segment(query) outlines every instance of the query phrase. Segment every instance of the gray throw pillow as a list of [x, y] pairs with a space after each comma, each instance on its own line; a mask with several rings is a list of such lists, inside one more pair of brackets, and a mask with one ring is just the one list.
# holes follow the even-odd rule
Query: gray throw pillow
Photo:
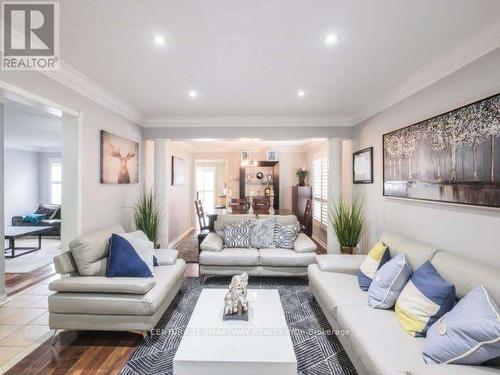
[[299, 228], [297, 225], [288, 225], [276, 223], [274, 227], [274, 243], [275, 247], [279, 248], [288, 249], [294, 249], [294, 244], [296, 239], [297, 239]]
[[273, 247], [274, 232], [274, 228], [276, 220], [274, 217], [267, 219], [261, 219], [253, 220], [250, 226], [250, 247], [260, 249]]
[[250, 228], [251, 220], [247, 220], [242, 222], [231, 224], [224, 224], [224, 244], [226, 248], [248, 248], [250, 244]]

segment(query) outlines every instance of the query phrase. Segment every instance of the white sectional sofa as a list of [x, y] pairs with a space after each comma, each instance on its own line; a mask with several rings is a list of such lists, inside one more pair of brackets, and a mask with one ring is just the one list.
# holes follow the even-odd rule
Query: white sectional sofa
[[[122, 226], [113, 226], [83, 236], [72, 242], [85, 250], [78, 255], [80, 261], [84, 260], [86, 264], [85, 270], [77, 266], [70, 250], [54, 258], [56, 271], [64, 277], [50, 283], [49, 290], [56, 292], [49, 296], [49, 325], [51, 329], [79, 330], [139, 331], [144, 334], [155, 326], [181, 287], [185, 278], [185, 262], [181, 259], [177, 259], [177, 251], [172, 249], [160, 249], [155, 251], [158, 263], [154, 270], [154, 278], [143, 278], [121, 277], [108, 278], [104, 276], [106, 265], [108, 240], [113, 233], [124, 233]], [[89, 273], [95, 274], [89, 277]]]
[[[493, 360], [490, 366], [426, 365], [422, 357], [422, 349], [425, 338], [415, 338], [402, 329], [396, 319], [394, 310], [373, 309], [368, 306], [366, 293], [359, 288], [356, 274], [365, 256], [361, 255], [320, 255], [316, 257], [317, 264], [309, 265], [308, 272], [310, 288], [333, 329], [348, 330], [349, 334], [339, 335], [339, 339], [360, 375], [370, 374], [385, 375], [483, 375], [500, 373], [500, 359]], [[389, 248], [392, 256], [399, 252], [404, 251], [413, 271], [429, 259], [442, 276], [448, 281], [455, 284], [457, 297], [461, 298], [474, 287], [480, 284], [484, 285], [498, 304], [500, 304], [500, 269], [485, 265], [446, 251], [438, 251], [435, 247], [410, 240], [385, 232], [380, 238]]]
[[[294, 246], [294, 250], [271, 248], [264, 249], [244, 248], [223, 248], [223, 224], [228, 223], [234, 223], [257, 218], [268, 218], [270, 215], [255, 215], [251, 214], [231, 215], [219, 215], [214, 224], [215, 233], [210, 233], [200, 245], [199, 268], [201, 276], [205, 277], [220, 275], [231, 276], [244, 271], [253, 276], [307, 276], [307, 266], [315, 262], [315, 252], [318, 246], [306, 235], [300, 232]], [[298, 224], [297, 218], [293, 215], [275, 215], [277, 222], [285, 224]]]

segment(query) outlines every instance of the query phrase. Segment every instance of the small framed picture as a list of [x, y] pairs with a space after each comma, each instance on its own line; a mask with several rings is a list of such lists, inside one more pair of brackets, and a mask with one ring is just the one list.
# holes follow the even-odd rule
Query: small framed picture
[[365, 149], [358, 151], [353, 154], [353, 184], [362, 184], [373, 183], [373, 146]]
[[247, 151], [241, 151], [240, 155], [242, 164], [243, 163], [250, 162], [251, 160], [251, 152]]
[[178, 157], [172, 156], [171, 160], [172, 162], [172, 167], [171, 174], [172, 172], [171, 180], [171, 184], [174, 185], [184, 185], [185, 181], [185, 163], [184, 159]]
[[267, 161], [278, 161], [278, 151], [270, 150], [268, 150], [267, 153]]

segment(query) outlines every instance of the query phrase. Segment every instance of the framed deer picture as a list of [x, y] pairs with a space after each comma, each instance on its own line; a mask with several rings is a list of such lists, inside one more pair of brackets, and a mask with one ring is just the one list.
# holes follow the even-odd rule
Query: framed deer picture
[[103, 130], [101, 130], [101, 152], [100, 181], [104, 184], [133, 184], [138, 183], [138, 168], [139, 162], [138, 157], [139, 147], [139, 143], [119, 136]]
[[383, 195], [387, 196], [479, 206], [500, 207], [500, 148], [498, 143], [500, 138], [500, 94], [498, 94], [440, 115], [383, 135]]

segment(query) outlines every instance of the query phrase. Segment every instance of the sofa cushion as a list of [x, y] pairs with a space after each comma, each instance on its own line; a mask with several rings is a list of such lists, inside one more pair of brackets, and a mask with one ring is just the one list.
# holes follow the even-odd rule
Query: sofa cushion
[[[112, 234], [109, 247], [109, 253], [106, 273], [106, 277], [153, 277], [152, 273], [148, 265], [131, 243], [119, 234]], [[151, 266], [153, 268], [153, 253], [151, 248], [150, 258]]]
[[313, 240], [303, 233], [298, 233], [297, 238], [294, 243], [294, 249], [296, 252], [305, 253], [312, 253], [316, 251], [317, 247]]
[[368, 293], [368, 303], [372, 308], [388, 309], [394, 307], [394, 306], [399, 295], [412, 275], [412, 270], [405, 258], [405, 254], [401, 252], [385, 264], [377, 271], [369, 288]]
[[361, 265], [366, 257], [366, 255], [355, 255], [333, 254], [324, 254], [320, 255], [316, 255], [316, 262], [319, 268], [323, 271], [330, 272], [345, 273], [354, 275], [358, 275], [357, 274]]
[[61, 292], [112, 293], [137, 294], [144, 294], [154, 287], [155, 283], [154, 278], [130, 278], [126, 277], [114, 278], [110, 278], [99, 276], [80, 276], [76, 277], [72, 277], [55, 280], [49, 284], [50, 291]]
[[363, 291], [359, 288], [356, 275], [328, 272], [321, 271], [316, 264], [312, 264], [308, 268], [309, 285], [318, 300], [321, 300], [327, 307], [330, 313], [335, 317], [339, 306], [354, 304], [365, 306], [368, 308], [367, 301], [367, 293]]
[[431, 325], [446, 313], [451, 310], [455, 303], [456, 296], [455, 291], [455, 287], [442, 277], [435, 269], [429, 261], [417, 269], [402, 291], [397, 300], [395, 308], [397, 318], [402, 328], [412, 335], [419, 336], [425, 336], [427, 331]]
[[231, 224], [235, 223], [242, 222], [249, 219], [255, 219], [257, 215], [251, 214], [219, 214], [216, 221], [214, 223], [214, 229], [217, 235], [224, 239], [224, 226], [227, 224]]
[[244, 220], [246, 221], [235, 223], [229, 224], [225, 224], [224, 229], [224, 246], [227, 248], [246, 248], [250, 247], [250, 228], [251, 220]]
[[250, 247], [259, 249], [264, 248], [268, 248], [273, 246], [274, 230], [276, 219], [273, 217], [270, 218], [253, 220], [250, 225]]
[[172, 288], [179, 280], [184, 278], [185, 264], [184, 260], [178, 259], [174, 265], [157, 267], [154, 277], [155, 285], [144, 295], [132, 294], [108, 293], [56, 293], [49, 296], [49, 311], [53, 313], [80, 314], [109, 315], [133, 315], [148, 316], [152, 315], [157, 311]]
[[434, 246], [428, 245], [417, 241], [411, 240], [402, 236], [385, 232], [381, 235], [380, 240], [389, 248], [392, 258], [399, 252], [404, 252], [409, 263], [413, 270], [417, 269], [428, 260], [432, 259], [437, 250]]
[[487, 361], [500, 356], [500, 310], [482, 285], [475, 288], [459, 301], [455, 307], [429, 328], [423, 351], [423, 356], [425, 361], [432, 364], [441, 363], [471, 365], [480, 365]]
[[350, 330], [349, 340], [352, 347], [368, 368], [376, 369], [373, 373], [388, 375], [395, 375], [408, 374], [407, 370], [414, 368], [424, 363], [421, 355], [424, 339], [411, 336], [401, 329], [395, 318], [394, 312], [390, 310], [371, 309], [366, 303], [362, 305], [345, 305], [338, 307], [337, 318], [340, 327]]
[[128, 241], [137, 253], [146, 264], [148, 267], [151, 273], [154, 273], [154, 262], [153, 260], [155, 255], [154, 252], [154, 243], [148, 239], [144, 232], [140, 230], [132, 232], [124, 233], [118, 235]]
[[274, 236], [273, 243], [275, 247], [285, 249], [293, 249], [295, 241], [296, 241], [299, 229], [298, 225], [288, 225], [276, 223], [274, 227]]
[[443, 251], [439, 251], [434, 257], [431, 262], [436, 269], [446, 280], [455, 285], [457, 297], [462, 298], [472, 289], [479, 285], [484, 285], [499, 307], [500, 305], [500, 269], [479, 262], [457, 254]]
[[154, 251], [157, 259], [157, 265], [160, 266], [172, 265], [176, 262], [178, 255], [178, 250], [174, 249], [157, 249]]
[[382, 242], [378, 242], [370, 251], [364, 260], [360, 267], [358, 274], [358, 282], [359, 286], [362, 290], [367, 291], [377, 270], [391, 258], [390, 253], [386, 246]]
[[259, 261], [260, 265], [266, 266], [285, 267], [306, 267], [310, 264], [315, 262], [315, 253], [298, 253], [293, 250], [270, 248], [257, 250], [259, 251]]
[[203, 251], [200, 253], [199, 260], [200, 264], [205, 265], [212, 265], [235, 266], [255, 266], [259, 264], [259, 254], [257, 249], [249, 248], [226, 248], [219, 252], [207, 251]]
[[116, 225], [93, 232], [84, 235], [72, 241], [69, 245], [73, 258], [77, 266], [79, 274], [83, 276], [104, 276], [106, 271], [107, 259], [109, 247], [109, 239], [113, 233], [123, 233], [124, 229], [120, 225]]
[[223, 239], [216, 234], [211, 232], [204, 238], [200, 245], [200, 249], [202, 250], [209, 251], [222, 251], [223, 247]]

